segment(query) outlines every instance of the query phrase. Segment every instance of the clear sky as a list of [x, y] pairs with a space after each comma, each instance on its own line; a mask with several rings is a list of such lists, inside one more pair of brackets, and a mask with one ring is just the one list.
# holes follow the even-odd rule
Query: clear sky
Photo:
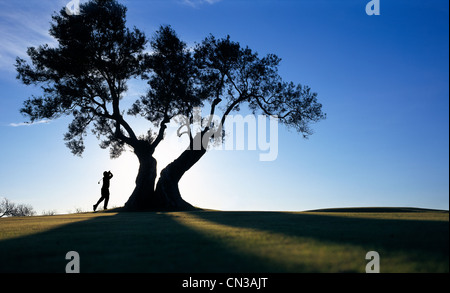
[[[210, 34], [220, 38], [230, 34], [232, 39], [250, 47], [261, 54], [274, 53], [283, 59], [279, 71], [285, 80], [308, 85], [317, 93], [328, 119], [312, 126], [315, 132], [308, 140], [280, 125], [278, 133], [278, 155], [275, 161], [261, 162], [259, 158], [260, 151], [211, 151], [181, 179], [180, 186], [182, 196], [193, 205], [205, 208], [228, 210], [274, 210], [297, 211], [334, 207], [395, 206], [449, 209], [449, 2], [444, 0], [380, 0], [380, 15], [367, 16], [365, 8], [368, 0], [125, 0], [120, 2], [128, 7], [128, 25], [138, 27], [150, 37], [161, 24], [170, 24], [187, 44], [193, 45]], [[110, 160], [108, 151], [100, 149], [94, 136], [87, 137], [84, 158], [74, 157], [64, 145], [63, 135], [71, 118], [67, 118], [31, 125], [22, 125], [27, 120], [19, 112], [22, 102], [32, 94], [39, 94], [39, 88], [23, 86], [15, 77], [14, 61], [16, 56], [25, 57], [26, 47], [56, 43], [47, 34], [52, 13], [65, 6], [70, 0], [0, 0], [0, 197], [6, 197], [14, 202], [31, 204], [38, 213], [51, 210], [64, 213], [80, 208], [88, 212], [100, 196], [100, 187], [97, 183], [104, 170], [112, 170], [110, 206], [122, 206], [133, 190], [138, 164], [133, 152], [126, 152], [120, 159]], [[168, 138], [155, 152], [159, 170], [178, 156], [183, 147], [171, 145]], [[134, 80], [123, 103], [132, 103], [146, 87]], [[134, 128], [144, 130], [147, 125], [143, 120], [131, 119]]]

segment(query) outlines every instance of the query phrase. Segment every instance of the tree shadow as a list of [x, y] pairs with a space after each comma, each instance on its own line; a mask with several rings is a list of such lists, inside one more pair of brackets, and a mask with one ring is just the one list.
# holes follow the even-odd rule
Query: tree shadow
[[195, 214], [208, 221], [234, 227], [252, 228], [277, 233], [282, 233], [290, 236], [309, 237], [320, 240], [357, 245], [374, 245], [384, 248], [430, 251], [434, 251], [448, 256], [449, 230], [449, 222], [441, 221], [428, 221], [414, 220], [366, 218], [362, 217], [348, 217], [335, 215], [307, 213], [271, 212], [198, 212]]
[[80, 267], [82, 273], [96, 272], [183, 273], [191, 273], [204, 272], [212, 273], [227, 272], [268, 272], [272, 269], [265, 263], [264, 259], [234, 251], [202, 234], [180, 224], [166, 213], [147, 212], [143, 213], [130, 213], [125, 212], [112, 215], [105, 215], [82, 221], [68, 224], [43, 232], [26, 236], [0, 241], [0, 272], [41, 273], [64, 273], [67, 264], [70, 260], [65, 260], [66, 252], [75, 251], [80, 254]]
[[274, 233], [280, 233], [292, 237], [306, 237], [323, 242], [362, 247], [368, 251], [372, 250], [385, 252], [390, 254], [403, 253], [414, 255], [424, 259], [433, 259], [440, 262], [446, 262], [448, 272], [449, 254], [449, 221], [441, 221], [400, 219], [384, 219], [363, 217], [365, 213], [361, 213], [361, 217], [347, 217], [343, 215], [323, 213], [322, 214], [312, 213], [266, 212], [196, 212], [196, 215], [210, 222], [217, 223], [231, 227], [236, 227], [252, 229]]
[[[270, 212], [197, 212], [159, 213], [155, 212], [135, 213], [99, 214], [87, 220], [68, 224], [43, 232], [21, 237], [0, 241], [0, 272], [64, 272], [67, 262], [65, 256], [68, 251], [77, 251], [80, 256], [80, 272], [168, 272], [172, 273], [221, 272], [288, 272], [285, 268], [275, 266], [263, 256], [249, 253], [231, 246], [208, 235], [207, 231], [200, 231], [181, 223], [176, 219], [177, 215], [193, 215], [212, 224], [216, 223], [228, 227], [245, 228], [285, 235], [291, 237], [306, 237], [320, 241], [332, 243], [357, 245], [371, 250], [398, 251], [415, 251], [428, 257], [446, 260], [448, 265], [448, 222], [403, 220], [359, 219], [325, 215]], [[296, 265], [296, 272], [311, 271], [309, 267]], [[50, 222], [53, 217], [47, 217]]]

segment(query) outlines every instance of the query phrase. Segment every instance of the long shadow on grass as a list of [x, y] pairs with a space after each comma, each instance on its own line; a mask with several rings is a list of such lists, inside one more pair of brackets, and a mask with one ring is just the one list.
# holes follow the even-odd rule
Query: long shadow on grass
[[270, 272], [271, 268], [260, 258], [235, 251], [220, 243], [175, 221], [171, 214], [163, 213], [118, 213], [117, 215], [103, 216], [65, 225], [48, 231], [12, 239], [0, 241], [0, 272], [65, 272], [66, 264], [70, 261], [65, 259], [67, 251], [77, 251], [80, 256], [80, 266], [81, 272], [187, 272], [191, 273], [200, 272]]
[[[344, 245], [363, 248], [367, 251], [375, 250], [385, 255], [394, 256], [399, 253], [410, 256], [409, 261], [438, 263], [440, 268], [444, 267], [448, 273], [449, 253], [449, 221], [404, 220], [394, 219], [385, 219], [363, 218], [364, 213], [359, 218], [325, 214], [294, 213], [272, 212], [196, 212], [195, 215], [209, 222], [232, 227], [251, 229], [286, 235], [292, 237], [313, 239], [325, 243]], [[433, 266], [424, 270], [434, 270]]]
[[362, 213], [360, 218], [321, 214], [273, 212], [196, 212], [195, 214], [210, 222], [215, 222], [226, 226], [248, 228], [277, 233], [282, 233], [289, 236], [311, 237], [318, 240], [357, 245], [372, 246], [381, 248], [415, 250], [433, 252], [448, 256], [449, 232], [449, 223], [444, 221], [430, 221], [364, 218]]
[[[246, 253], [230, 246], [205, 232], [181, 223], [176, 217], [176, 213], [119, 213], [111, 216], [102, 216], [83, 221], [65, 225], [45, 232], [8, 240], [0, 241], [0, 272], [64, 272], [67, 262], [65, 256], [68, 251], [77, 251], [81, 258], [81, 272], [279, 272], [280, 268], [274, 267], [263, 257]], [[268, 212], [193, 212], [187, 213], [212, 224], [217, 223], [227, 227], [246, 228], [282, 234], [293, 237], [306, 237], [324, 242], [357, 245], [371, 250], [398, 251], [415, 251], [426, 256], [446, 261], [448, 266], [448, 241], [449, 229], [448, 222], [403, 220], [359, 219], [327, 215]], [[308, 271], [308, 268], [297, 267], [297, 271]]]
[[323, 241], [386, 249], [414, 250], [433, 253], [448, 258], [449, 252], [449, 221], [432, 221], [385, 219], [363, 218], [364, 214], [357, 218], [333, 215], [321, 214], [274, 212], [196, 212], [196, 215], [210, 222], [214, 222], [231, 227], [249, 228], [276, 233], [281, 233], [289, 236], [308, 237]]

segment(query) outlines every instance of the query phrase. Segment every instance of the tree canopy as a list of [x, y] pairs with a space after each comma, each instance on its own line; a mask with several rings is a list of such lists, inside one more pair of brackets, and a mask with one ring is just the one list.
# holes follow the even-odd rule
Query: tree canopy
[[[81, 155], [85, 148], [83, 141], [89, 129], [100, 141], [100, 147], [109, 149], [111, 158], [119, 157], [127, 145], [133, 149], [140, 163], [135, 190], [126, 204], [130, 209], [167, 208], [190, 208], [191, 206], [182, 200], [177, 186], [180, 177], [206, 153], [206, 147], [197, 152], [192, 147], [194, 137], [220, 137], [227, 116], [233, 111], [239, 111], [242, 105], [246, 105], [256, 114], [277, 117], [280, 122], [307, 137], [312, 134], [311, 124], [325, 118], [321, 105], [317, 100], [317, 94], [307, 86], [284, 81], [277, 72], [281, 59], [273, 53], [262, 57], [251, 49], [231, 40], [230, 36], [219, 39], [211, 35], [190, 49], [170, 26], [161, 26], [149, 40], [140, 29], [126, 27], [126, 7], [114, 0], [92, 0], [81, 5], [79, 15], [68, 15], [63, 8], [52, 17], [53, 21], [49, 32], [56, 40], [58, 45], [54, 48], [46, 44], [28, 49], [29, 61], [20, 58], [16, 60], [17, 77], [26, 85], [41, 85], [42, 96], [33, 96], [26, 100], [21, 111], [31, 122], [42, 119], [54, 119], [72, 114], [73, 118], [63, 139], [74, 155]], [[156, 170], [156, 161], [153, 157], [154, 150], [164, 138], [166, 125], [178, 115], [189, 117], [188, 122], [181, 122], [180, 126], [187, 126], [190, 144], [186, 151], [165, 168], [155, 190]], [[133, 103], [129, 109], [124, 109], [121, 102], [127, 91], [128, 81], [135, 78], [147, 83], [147, 92]], [[205, 118], [208, 123], [196, 134], [191, 131], [195, 108], [207, 106], [210, 110], [210, 116]], [[128, 115], [140, 116], [152, 123], [146, 134], [137, 134], [126, 120]], [[222, 108], [220, 125], [214, 125], [211, 119], [212, 115], [218, 115], [218, 105]]]

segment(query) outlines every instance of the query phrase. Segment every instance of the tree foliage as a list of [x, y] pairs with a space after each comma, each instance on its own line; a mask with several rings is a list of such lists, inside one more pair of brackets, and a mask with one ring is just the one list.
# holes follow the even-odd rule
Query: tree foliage
[[144, 60], [146, 55], [144, 51], [147, 42], [146, 35], [136, 28], [130, 29], [126, 27], [126, 8], [115, 1], [96, 0], [80, 5], [81, 15], [67, 15], [64, 9], [54, 16], [49, 34], [57, 40], [58, 45], [55, 49], [45, 45], [29, 48], [27, 52], [31, 60], [31, 64], [22, 58], [17, 58], [16, 66], [19, 78], [25, 84], [40, 84], [43, 91], [43, 96], [30, 98], [25, 102], [21, 112], [29, 117], [31, 121], [43, 119], [54, 119], [64, 115], [73, 115], [73, 120], [64, 138], [72, 152], [80, 156], [84, 150], [83, 138], [86, 134], [89, 125], [94, 124], [93, 133], [102, 139], [101, 148], [110, 147], [112, 157], [118, 157], [123, 149], [124, 144], [136, 138], [135, 134], [123, 117], [120, 107], [120, 102], [127, 89], [127, 81], [134, 77], [138, 77], [143, 71]]
[[[209, 36], [200, 44], [196, 45], [194, 56], [195, 62], [199, 69], [200, 86], [208, 90], [210, 101], [212, 105], [211, 114], [217, 114], [216, 109], [217, 105], [224, 103], [222, 118], [216, 130], [215, 136], [220, 138], [222, 129], [227, 116], [233, 111], [239, 111], [241, 106], [245, 104], [256, 114], [277, 117], [280, 123], [299, 132], [306, 138], [313, 133], [310, 125], [327, 117], [322, 111], [322, 106], [317, 100], [317, 93], [311, 91], [310, 87], [283, 81], [277, 70], [282, 59], [272, 53], [262, 57], [247, 47], [242, 47], [239, 43], [231, 41], [230, 36], [219, 40], [213, 36]], [[213, 126], [206, 123], [205, 133]]]
[[[17, 77], [26, 85], [39, 85], [42, 90], [42, 96], [33, 96], [26, 100], [21, 111], [31, 122], [71, 115], [73, 118], [64, 137], [67, 147], [76, 155], [81, 155], [85, 149], [84, 138], [90, 129], [100, 141], [100, 147], [109, 149], [111, 158], [119, 157], [126, 146], [132, 147], [140, 163], [135, 189], [128, 202], [134, 205], [156, 205], [167, 206], [168, 202], [181, 202], [177, 184], [182, 175], [204, 155], [206, 147], [195, 153], [191, 152], [194, 137], [206, 138], [210, 140], [222, 137], [225, 120], [232, 111], [239, 111], [241, 106], [246, 105], [256, 114], [277, 117], [282, 124], [292, 128], [306, 137], [312, 134], [311, 124], [325, 118], [321, 105], [317, 100], [317, 94], [307, 86], [284, 81], [277, 72], [281, 59], [273, 53], [262, 57], [251, 49], [231, 40], [230, 36], [220, 39], [211, 35], [192, 48], [188, 47], [170, 26], [161, 26], [150, 40], [136, 27], [131, 29], [126, 26], [126, 7], [113, 0], [90, 0], [80, 6], [80, 15], [68, 15], [63, 8], [52, 17], [50, 35], [56, 39], [57, 47], [43, 45], [27, 49], [29, 60], [16, 58]], [[186, 152], [165, 168], [163, 179], [169, 185], [176, 185], [176, 188], [160, 185], [159, 191], [154, 190], [156, 175], [156, 161], [153, 157], [154, 150], [164, 138], [166, 125], [178, 115], [188, 117], [187, 121], [179, 121], [181, 127], [187, 126], [190, 144]], [[132, 79], [139, 79], [147, 84], [147, 92], [127, 109], [123, 109], [122, 100], [127, 93], [127, 83]], [[148, 131], [143, 134], [136, 134], [126, 119], [127, 115], [139, 116], [151, 122]], [[207, 106], [210, 110], [210, 115], [204, 118], [203, 128], [196, 132], [192, 131], [196, 108]], [[211, 117], [217, 114], [221, 108], [221, 121], [215, 124]], [[175, 190], [174, 195], [160, 190]]]

